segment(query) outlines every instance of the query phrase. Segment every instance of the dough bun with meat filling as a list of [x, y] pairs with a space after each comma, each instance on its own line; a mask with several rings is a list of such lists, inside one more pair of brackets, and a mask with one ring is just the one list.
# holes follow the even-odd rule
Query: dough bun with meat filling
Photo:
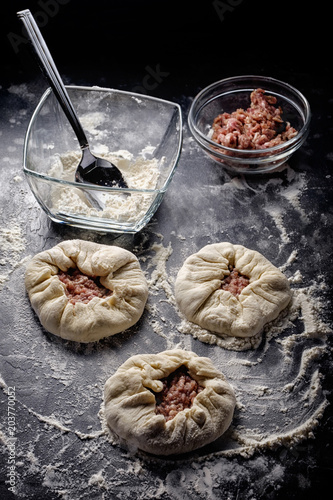
[[[184, 453], [201, 447], [215, 440], [225, 432], [231, 423], [235, 406], [235, 396], [233, 390], [222, 373], [217, 370], [209, 358], [201, 357], [192, 352], [176, 349], [154, 354], [141, 354], [132, 356], [106, 381], [104, 389], [104, 420], [111, 435], [117, 443], [133, 451], [139, 449], [157, 455], [167, 455]], [[172, 376], [180, 371], [178, 378]], [[178, 406], [172, 413], [169, 409]], [[172, 398], [168, 397], [172, 391]]]
[[186, 259], [176, 278], [175, 287], [175, 297], [179, 309], [188, 320], [212, 332], [218, 336], [250, 337], [259, 333], [263, 328], [265, 324], [275, 319], [288, 304], [291, 298], [290, 286], [287, 277], [260, 253], [249, 249], [241, 245], [235, 245], [225, 242], [208, 245]]
[[135, 324], [142, 315], [148, 295], [148, 286], [138, 260], [134, 254], [120, 247], [104, 245], [77, 239], [62, 242], [52, 248], [34, 256], [27, 266], [25, 278], [25, 284], [32, 306], [46, 330], [65, 339], [81, 342], [97, 341], [125, 330]]

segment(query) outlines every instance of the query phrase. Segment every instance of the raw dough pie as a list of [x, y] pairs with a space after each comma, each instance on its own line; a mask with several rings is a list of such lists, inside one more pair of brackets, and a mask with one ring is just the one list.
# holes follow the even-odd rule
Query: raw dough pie
[[[91, 342], [120, 332], [135, 324], [141, 316], [148, 296], [148, 286], [138, 261], [134, 254], [122, 248], [80, 240], [71, 240], [60, 243], [51, 249], [40, 253], [33, 257], [27, 267], [25, 279], [26, 286], [32, 306], [45, 329], [65, 339], [83, 342]], [[73, 290], [76, 295], [70, 295]], [[65, 285], [69, 282], [69, 288]]]
[[[275, 319], [278, 315], [288, 304], [291, 298], [291, 293], [288, 280], [282, 273], [261, 254], [240, 245], [233, 245], [227, 242], [223, 242], [205, 246], [198, 252], [190, 256], [184, 263], [177, 276], [175, 286], [175, 296], [178, 307], [188, 320], [218, 335], [225, 335], [237, 337], [250, 337], [260, 332], [265, 324]], [[231, 274], [237, 275], [234, 283]]]
[[[223, 434], [230, 424], [235, 406], [235, 396], [233, 390], [222, 373], [216, 369], [209, 358], [197, 356], [195, 353], [176, 349], [155, 354], [136, 355], [128, 359], [107, 381], [104, 390], [105, 418], [109, 431], [126, 447], [133, 450], [140, 449], [156, 455], [167, 455], [183, 453], [193, 450], [213, 441]], [[192, 401], [168, 419], [156, 409], [163, 390], [167, 385], [167, 379], [173, 393], [172, 401], [179, 400]], [[172, 388], [172, 374], [181, 368], [180, 383]], [[163, 410], [167, 411], [171, 399], [167, 397]], [[191, 398], [187, 398], [187, 391], [191, 391]], [[184, 379], [189, 385], [190, 389], [183, 383]]]

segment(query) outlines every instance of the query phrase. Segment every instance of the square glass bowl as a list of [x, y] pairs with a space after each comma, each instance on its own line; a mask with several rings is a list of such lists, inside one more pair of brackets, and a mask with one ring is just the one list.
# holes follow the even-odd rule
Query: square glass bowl
[[[87, 135], [91, 151], [98, 156], [105, 157], [112, 153], [113, 161], [122, 172], [129, 188], [113, 188], [75, 182], [74, 173], [81, 156], [80, 147], [75, 135], [52, 90], [48, 89], [44, 94], [34, 112], [28, 127], [24, 144], [23, 169], [35, 198], [51, 220], [77, 227], [105, 232], [128, 233], [135, 233], [145, 226], [158, 208], [173, 176], [180, 154], [182, 142], [182, 118], [180, 106], [175, 103], [148, 96], [118, 90], [95, 87], [68, 86], [67, 90]], [[90, 202], [92, 196], [102, 200], [102, 209], [96, 209]]]
[[[305, 141], [308, 135], [311, 115], [308, 101], [298, 90], [288, 84], [270, 77], [249, 75], [228, 78], [214, 83], [202, 90], [193, 100], [189, 113], [188, 121], [190, 130], [194, 138], [207, 155], [223, 167], [236, 173], [262, 173], [274, 171], [286, 162], [291, 156]], [[253, 90], [262, 88], [269, 95], [276, 97], [277, 101], [276, 106], [281, 106], [283, 112], [282, 119], [290, 123], [298, 132], [296, 136], [279, 145], [264, 149], [237, 149], [221, 145], [211, 140], [212, 125], [215, 118], [223, 112], [231, 113], [239, 108], [246, 109], [250, 106], [250, 96]]]

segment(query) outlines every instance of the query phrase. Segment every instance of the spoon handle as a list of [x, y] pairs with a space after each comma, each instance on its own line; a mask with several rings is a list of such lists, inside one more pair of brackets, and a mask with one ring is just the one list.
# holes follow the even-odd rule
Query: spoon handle
[[42, 70], [49, 82], [66, 116], [73, 128], [82, 149], [88, 148], [88, 142], [84, 131], [73, 106], [63, 82], [41, 33], [29, 9], [27, 9], [17, 13], [18, 16], [22, 21], [25, 27]]

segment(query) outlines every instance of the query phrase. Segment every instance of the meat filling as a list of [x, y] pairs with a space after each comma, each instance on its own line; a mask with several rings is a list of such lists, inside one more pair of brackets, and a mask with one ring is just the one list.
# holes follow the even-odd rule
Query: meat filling
[[100, 282], [99, 277], [93, 276], [88, 276], [82, 273], [77, 269], [70, 269], [66, 272], [59, 271], [58, 277], [65, 286], [66, 294], [70, 303], [75, 304], [79, 302], [86, 304], [95, 297], [105, 298], [111, 295], [112, 291], [103, 286]]
[[278, 145], [287, 141], [297, 134], [296, 128], [291, 127], [289, 122], [284, 122], [282, 116], [282, 108], [275, 106], [277, 99], [273, 96], [265, 95], [265, 91], [261, 89], [256, 89], [251, 94], [251, 106], [246, 110], [241, 108], [231, 113], [223, 113], [217, 116], [214, 121], [212, 127], [213, 131], [212, 140], [217, 143], [230, 148], [246, 150], [264, 149]]
[[175, 417], [177, 413], [187, 408], [191, 408], [196, 395], [204, 389], [188, 374], [186, 367], [181, 367], [165, 378], [161, 380], [163, 383], [163, 388], [161, 392], [155, 393], [156, 403], [156, 414], [160, 414], [164, 416], [166, 421], [170, 420]]
[[238, 270], [231, 266], [229, 266], [230, 272], [228, 276], [223, 279], [221, 286], [222, 289], [228, 291], [234, 295], [234, 296], [238, 296], [241, 292], [250, 282], [249, 278], [241, 274]]

